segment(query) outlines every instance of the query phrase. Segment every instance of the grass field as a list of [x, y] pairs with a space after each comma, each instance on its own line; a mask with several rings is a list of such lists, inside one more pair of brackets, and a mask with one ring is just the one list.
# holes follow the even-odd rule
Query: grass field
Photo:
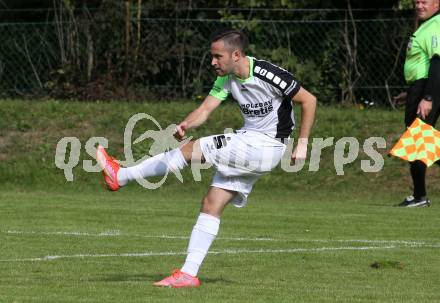
[[[262, 189], [255, 191], [249, 206], [243, 209], [229, 208], [223, 216], [220, 233], [200, 273], [202, 288], [192, 290], [155, 289], [151, 284], [182, 264], [189, 235], [197, 215], [198, 201], [204, 192], [186, 193], [163, 190], [148, 192], [128, 188], [120, 193], [107, 193], [98, 189], [94, 191], [23, 191], [9, 190], [0, 192], [2, 214], [0, 239], [2, 246], [0, 257], [0, 302], [168, 302], [178, 299], [185, 302], [439, 302], [440, 272], [439, 208], [407, 210], [390, 207], [392, 196], [383, 197], [379, 200], [371, 193], [362, 195], [274, 192], [267, 196]], [[377, 261], [380, 268], [370, 267]]]
[[[63, 136], [78, 136], [83, 144], [88, 137], [100, 135], [109, 138], [111, 152], [120, 156], [122, 148], [121, 140], [124, 124], [133, 113], [144, 112], [160, 116], [165, 124], [184, 116], [195, 104], [162, 105], [106, 103], [102, 104], [63, 103], [54, 101], [35, 103], [3, 101], [0, 112], [0, 302], [328, 302], [440, 302], [440, 195], [439, 168], [430, 169], [428, 186], [433, 207], [421, 209], [400, 209], [392, 206], [410, 192], [406, 163], [386, 157], [384, 169], [377, 173], [365, 173], [360, 170], [360, 158], [346, 167], [344, 176], [336, 176], [331, 149], [323, 153], [321, 169], [317, 172], [286, 173], [279, 169], [258, 181], [245, 209], [228, 207], [222, 219], [220, 233], [200, 271], [202, 286], [198, 289], [155, 289], [151, 284], [182, 265], [189, 236], [196, 219], [201, 198], [209, 185], [210, 172], [204, 172], [202, 182], [192, 183], [189, 174], [184, 174], [184, 185], [172, 177], [158, 190], [145, 190], [135, 183], [117, 193], [105, 192], [98, 173], [86, 173], [79, 167], [74, 170], [74, 182], [66, 182], [62, 172], [53, 165], [56, 142]], [[355, 109], [325, 108], [319, 110], [314, 137], [333, 137], [354, 136], [361, 141], [370, 136], [384, 136], [391, 143], [401, 132], [401, 113], [384, 110], [359, 111]], [[221, 131], [222, 127], [238, 124], [229, 106], [225, 106], [213, 117], [213, 121], [194, 135]], [[145, 146], [135, 151], [140, 155]]]

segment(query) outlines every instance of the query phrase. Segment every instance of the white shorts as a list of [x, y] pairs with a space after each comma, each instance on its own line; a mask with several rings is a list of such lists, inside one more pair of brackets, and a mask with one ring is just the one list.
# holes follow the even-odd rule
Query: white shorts
[[286, 145], [278, 139], [273, 138], [261, 133], [250, 131], [238, 131], [237, 133], [223, 134], [204, 137], [199, 140], [202, 153], [206, 161], [214, 166], [217, 170], [214, 176], [211, 186], [238, 192], [232, 203], [238, 207], [242, 207], [246, 204], [248, 195], [251, 191], [254, 184], [261, 176], [270, 171], [278, 165], [286, 149]]

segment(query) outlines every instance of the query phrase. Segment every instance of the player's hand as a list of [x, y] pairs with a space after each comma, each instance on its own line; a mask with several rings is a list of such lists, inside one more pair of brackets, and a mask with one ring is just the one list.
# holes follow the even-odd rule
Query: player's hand
[[184, 139], [185, 137], [187, 126], [187, 122], [182, 122], [176, 126], [176, 132], [175, 130], [174, 136], [176, 139], [180, 141]]
[[291, 156], [291, 163], [295, 163], [295, 161], [305, 161], [305, 160], [307, 156], [307, 147], [308, 139], [306, 138], [300, 138], [298, 141], [298, 143], [295, 148]]
[[417, 111], [417, 115], [421, 117], [422, 119], [426, 119], [431, 111], [432, 109], [432, 101], [428, 101], [424, 99], [422, 99], [419, 104], [418, 107]]
[[407, 94], [406, 92], [402, 92], [396, 96], [393, 97], [394, 104], [397, 105], [401, 105], [405, 103], [406, 103], [407, 99]]

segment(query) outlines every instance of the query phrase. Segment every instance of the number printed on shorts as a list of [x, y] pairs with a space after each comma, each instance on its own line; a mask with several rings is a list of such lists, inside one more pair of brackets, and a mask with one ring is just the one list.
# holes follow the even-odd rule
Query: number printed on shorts
[[226, 140], [225, 135], [221, 135], [217, 136], [213, 138], [214, 142], [215, 145], [217, 149], [219, 149], [226, 146], [227, 145], [227, 141]]

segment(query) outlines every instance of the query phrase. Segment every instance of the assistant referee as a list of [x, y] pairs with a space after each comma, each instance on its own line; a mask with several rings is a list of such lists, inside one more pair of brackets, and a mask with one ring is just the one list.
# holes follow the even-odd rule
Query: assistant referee
[[[409, 84], [409, 88], [406, 93], [402, 93], [394, 98], [396, 102], [406, 101], [405, 118], [405, 124], [407, 127], [418, 117], [428, 124], [434, 126], [440, 114], [440, 23], [439, 0], [415, 0], [415, 6], [416, 14], [420, 23], [418, 28], [412, 35], [408, 44], [404, 69], [405, 80]], [[421, 161], [415, 161], [410, 163], [410, 170], [414, 186], [414, 190], [413, 195], [407, 197], [397, 206], [406, 207], [421, 207], [430, 206], [431, 203], [427, 196], [425, 183], [426, 169], [426, 165]]]

